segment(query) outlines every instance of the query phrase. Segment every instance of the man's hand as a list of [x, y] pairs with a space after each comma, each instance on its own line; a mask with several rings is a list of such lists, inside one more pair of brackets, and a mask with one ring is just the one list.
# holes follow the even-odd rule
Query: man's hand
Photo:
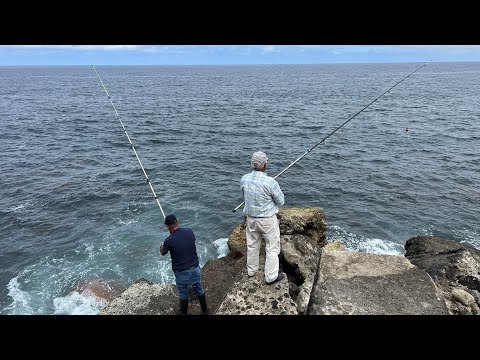
[[164, 254], [163, 249], [164, 251], [163, 243], [160, 247], [160, 253], [163, 257]]

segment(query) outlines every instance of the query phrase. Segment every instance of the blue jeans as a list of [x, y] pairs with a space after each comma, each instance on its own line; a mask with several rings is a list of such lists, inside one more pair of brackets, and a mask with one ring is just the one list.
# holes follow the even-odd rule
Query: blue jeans
[[179, 293], [179, 297], [182, 301], [188, 299], [188, 286], [192, 285], [198, 297], [205, 293], [201, 283], [201, 271], [199, 265], [195, 268], [181, 271], [174, 271], [177, 286]]

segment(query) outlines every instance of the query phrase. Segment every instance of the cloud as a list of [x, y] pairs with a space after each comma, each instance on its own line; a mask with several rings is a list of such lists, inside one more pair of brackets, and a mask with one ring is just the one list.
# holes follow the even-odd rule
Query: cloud
[[4, 48], [8, 48], [31, 49], [38, 49], [57, 48], [59, 49], [64, 48], [72, 48], [72, 45], [5, 45], [1, 46]]
[[480, 54], [480, 45], [398, 45], [398, 47], [414, 51], [431, 53], [448, 55], [467, 54]]
[[275, 46], [269, 45], [270, 46], [265, 46], [262, 51], [262, 54], [266, 54], [276, 52], [276, 50]]
[[73, 47], [77, 49], [86, 50], [103, 50], [108, 51], [127, 50], [136, 50], [140, 47], [137, 45], [74, 45]]
[[7, 45], [4, 47], [8, 47], [20, 49], [29, 49], [52, 50], [61, 50], [65, 49], [86, 50], [102, 50], [106, 51], [129, 50], [136, 50], [140, 47], [137, 45]]

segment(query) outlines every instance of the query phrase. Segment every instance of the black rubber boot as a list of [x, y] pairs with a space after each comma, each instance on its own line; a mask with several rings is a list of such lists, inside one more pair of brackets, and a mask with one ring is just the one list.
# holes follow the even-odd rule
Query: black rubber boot
[[175, 313], [178, 315], [186, 315], [188, 314], [187, 309], [188, 311], [188, 299], [182, 300], [181, 298], [180, 300], [180, 304], [179, 308], [175, 308]]
[[205, 294], [198, 296], [198, 298], [200, 302], [201, 307], [203, 315], [207, 315], [208, 313], [208, 308], [207, 306]]

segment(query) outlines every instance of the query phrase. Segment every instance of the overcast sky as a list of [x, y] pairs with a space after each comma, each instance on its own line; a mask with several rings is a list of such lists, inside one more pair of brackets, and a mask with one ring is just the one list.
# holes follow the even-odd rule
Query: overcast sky
[[480, 45], [356, 45], [216, 45], [180, 45], [176, 46], [172, 45], [0, 45], [0, 65], [151, 65], [240, 64], [306, 64], [329, 63], [370, 63], [393, 62], [425, 62], [429, 61], [440, 62], [471, 61], [480, 61]]

